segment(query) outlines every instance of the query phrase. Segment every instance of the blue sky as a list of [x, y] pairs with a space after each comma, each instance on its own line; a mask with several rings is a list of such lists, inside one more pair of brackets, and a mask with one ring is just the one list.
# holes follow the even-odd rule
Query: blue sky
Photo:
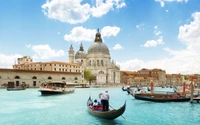
[[85, 52], [93, 42], [97, 28], [99, 28], [103, 38], [103, 40], [110, 50], [111, 59], [116, 61], [117, 64], [120, 65], [121, 70], [129, 70], [136, 71], [143, 68], [153, 69], [154, 68], [160, 68], [164, 70], [168, 73], [178, 73], [187, 74], [200, 73], [200, 54], [199, 50], [200, 46], [200, 0], [46, 0], [2, 0], [0, 6], [1, 9], [0, 14], [0, 68], [11, 68], [18, 58], [24, 56], [31, 56], [36, 62], [59, 61], [63, 61], [68, 62], [68, 53], [70, 45], [73, 45], [75, 52], [77, 52], [82, 42]]

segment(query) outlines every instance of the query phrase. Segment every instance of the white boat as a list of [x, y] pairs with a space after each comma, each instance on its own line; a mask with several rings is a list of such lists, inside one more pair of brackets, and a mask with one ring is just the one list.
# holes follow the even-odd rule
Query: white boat
[[55, 82], [51, 81], [53, 82], [49, 82], [41, 84], [41, 85], [38, 91], [41, 92], [41, 95], [51, 95], [62, 94], [66, 94], [73, 93], [75, 91], [74, 86], [74, 84], [67, 84], [66, 82], [54, 81]]

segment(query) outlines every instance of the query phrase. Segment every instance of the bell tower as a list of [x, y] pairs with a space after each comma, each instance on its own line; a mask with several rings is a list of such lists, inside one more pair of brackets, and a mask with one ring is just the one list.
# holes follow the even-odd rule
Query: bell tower
[[69, 51], [69, 63], [74, 63], [74, 51], [72, 46], [71, 44]]

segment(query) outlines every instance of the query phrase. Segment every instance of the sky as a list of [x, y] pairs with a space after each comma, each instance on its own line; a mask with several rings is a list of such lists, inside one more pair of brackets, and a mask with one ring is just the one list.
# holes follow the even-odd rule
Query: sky
[[68, 62], [68, 52], [71, 44], [72, 45], [76, 53], [79, 49], [81, 42], [86, 52], [90, 46], [94, 41], [95, 34], [98, 28], [102, 36], [104, 44], [106, 44], [110, 51], [111, 60], [113, 60], [120, 66], [120, 70], [125, 70], [136, 71], [145, 68], [149, 69], [158, 68], [164, 70], [169, 74], [174, 74], [178, 73], [185, 74], [200, 74], [200, 0], [1, 0], [0, 9], [0, 68], [12, 68], [12, 65], [16, 63], [18, 58], [25, 56], [30, 56], [35, 62], [44, 62], [55, 61]]

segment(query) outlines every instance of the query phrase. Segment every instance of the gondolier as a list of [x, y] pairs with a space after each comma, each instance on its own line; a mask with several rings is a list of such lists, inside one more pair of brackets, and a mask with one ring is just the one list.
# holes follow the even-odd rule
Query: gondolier
[[100, 93], [99, 96], [100, 100], [101, 98], [101, 102], [103, 109], [103, 111], [108, 111], [109, 109], [109, 95], [107, 89], [104, 93]]

